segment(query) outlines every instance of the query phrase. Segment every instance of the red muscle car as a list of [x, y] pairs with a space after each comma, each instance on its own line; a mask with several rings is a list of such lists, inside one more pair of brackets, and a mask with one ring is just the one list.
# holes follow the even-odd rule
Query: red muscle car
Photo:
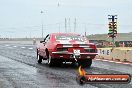
[[90, 67], [92, 63], [92, 59], [94, 59], [97, 54], [97, 50], [95, 44], [91, 43], [90, 44], [86, 37], [80, 36], [79, 34], [69, 33], [53, 33], [49, 34], [45, 37], [43, 41], [39, 41], [41, 42], [37, 45], [37, 55], [38, 63], [41, 63], [43, 59], [48, 61], [48, 65], [51, 66], [59, 65], [63, 62], [68, 62], [77, 63], [83, 67]]

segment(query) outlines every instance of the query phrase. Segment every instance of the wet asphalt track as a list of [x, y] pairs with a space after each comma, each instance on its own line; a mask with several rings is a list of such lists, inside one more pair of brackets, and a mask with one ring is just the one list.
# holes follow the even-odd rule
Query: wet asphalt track
[[[0, 88], [132, 88], [132, 82], [131, 82], [128, 84], [87, 84], [82, 86], [78, 84], [77, 85], [76, 79], [77, 69], [79, 69], [75, 66], [69, 65], [70, 64], [65, 65], [65, 64], [60, 67], [56, 67], [50, 68], [46, 63], [46, 61], [45, 61], [41, 64], [37, 64], [36, 54], [35, 50], [35, 46], [30, 44], [0, 44]], [[104, 74], [122, 74], [127, 73], [131, 75], [132, 75], [132, 65], [126, 65], [113, 63], [94, 60], [91, 68], [89, 69], [84, 69], [88, 72], [86, 73], [90, 73], [97, 74], [95, 73]]]

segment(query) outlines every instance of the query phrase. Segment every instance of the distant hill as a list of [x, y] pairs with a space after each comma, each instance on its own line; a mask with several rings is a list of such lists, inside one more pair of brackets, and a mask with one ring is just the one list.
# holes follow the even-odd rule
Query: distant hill
[[[118, 33], [116, 39], [115, 37], [115, 41], [132, 41], [132, 32], [128, 33]], [[90, 40], [102, 40], [111, 41], [111, 37], [110, 39], [107, 34], [95, 34], [93, 35], [89, 35], [86, 37]]]

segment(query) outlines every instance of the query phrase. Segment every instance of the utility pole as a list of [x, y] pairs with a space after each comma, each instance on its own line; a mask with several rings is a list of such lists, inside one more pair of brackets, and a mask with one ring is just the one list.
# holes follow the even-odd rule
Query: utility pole
[[87, 34], [86, 28], [87, 30], [86, 25], [85, 23], [85, 25], [85, 36], [86, 38]]
[[68, 21], [69, 27], [69, 32], [71, 32], [71, 28], [70, 21], [70, 17], [69, 19], [69, 23]]
[[60, 22], [58, 25], [59, 32], [60, 34]]
[[109, 25], [108, 23], [109, 27], [109, 31], [108, 36], [112, 38], [112, 51], [114, 48], [115, 44], [115, 40], [114, 39], [117, 35], [117, 15], [108, 15]]
[[75, 17], [74, 26], [74, 34], [76, 31], [76, 19]]
[[43, 37], [43, 11], [41, 11], [41, 18], [42, 16], [41, 20], [42, 30], [42, 39]]
[[65, 17], [65, 31], [67, 34], [67, 19]]

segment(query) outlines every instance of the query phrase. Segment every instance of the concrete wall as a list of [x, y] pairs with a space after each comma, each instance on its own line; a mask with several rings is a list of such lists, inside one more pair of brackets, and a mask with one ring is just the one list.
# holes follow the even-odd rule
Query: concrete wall
[[116, 48], [113, 50], [110, 48], [98, 48], [98, 54], [100, 54], [96, 56], [96, 58], [103, 59], [115, 60], [120, 61], [127, 61], [132, 62], [132, 48]]
[[127, 51], [126, 57], [127, 61], [128, 61], [132, 62], [132, 50], [128, 50], [130, 51]]

